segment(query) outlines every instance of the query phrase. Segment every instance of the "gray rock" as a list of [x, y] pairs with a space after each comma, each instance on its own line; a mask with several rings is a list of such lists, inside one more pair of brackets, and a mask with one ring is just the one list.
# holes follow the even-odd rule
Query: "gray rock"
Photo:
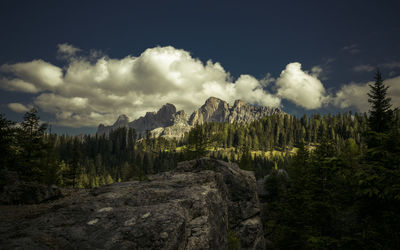
[[158, 110], [157, 113], [153, 112], [147, 112], [145, 116], [133, 121], [129, 123], [129, 127], [131, 127], [135, 128], [137, 133], [143, 134], [148, 130], [150, 131], [156, 128], [163, 127], [167, 127], [173, 125], [173, 117], [176, 112], [176, 107], [172, 104], [167, 103]]
[[249, 123], [256, 120], [260, 119], [261, 117], [268, 116], [276, 114], [284, 114], [284, 112], [278, 108], [264, 107], [251, 105], [244, 101], [240, 100], [236, 100], [233, 106], [231, 106], [226, 102], [214, 97], [210, 97], [203, 106], [192, 114], [189, 120], [189, 125], [203, 124], [207, 122], [227, 122], [232, 123], [236, 122], [241, 123]]
[[6, 179], [7, 181], [5, 185], [2, 189], [0, 195], [0, 204], [6, 204], [4, 205], [15, 204], [36, 204], [55, 199], [62, 197], [61, 190], [55, 185], [48, 186], [46, 185], [35, 183], [30, 182], [26, 182], [19, 180], [18, 175], [14, 172], [1, 172], [6, 175]]
[[229, 229], [239, 235], [242, 249], [265, 249], [261, 220], [259, 216], [259, 208], [254, 175], [250, 172], [239, 169], [237, 165], [206, 158], [180, 163], [175, 171], [150, 176], [148, 181], [141, 182], [135, 181], [114, 184], [101, 187], [71, 199], [62, 199], [54, 203], [53, 207], [34, 217], [26, 217], [17, 221], [2, 223], [0, 227], [0, 248], [37, 249], [198, 249], [227, 249]]
[[189, 118], [183, 110], [176, 112], [175, 106], [171, 104], [164, 105], [157, 113], [153, 112], [148, 112], [145, 116], [131, 122], [128, 122], [128, 118], [122, 114], [112, 126], [107, 126], [100, 124], [96, 133], [99, 135], [107, 134], [114, 129], [125, 126], [135, 128], [138, 134], [144, 134], [147, 130], [151, 131], [153, 136], [163, 136], [170, 139], [174, 138], [179, 139], [194, 126], [198, 124], [200, 125], [209, 122], [250, 123], [263, 117], [278, 114], [286, 114], [278, 108], [264, 107], [251, 105], [244, 101], [240, 100], [235, 100], [233, 107], [223, 100], [213, 97], [208, 98], [205, 103], [205, 104], [191, 114]]
[[143, 135], [147, 130], [151, 131], [157, 128], [162, 127], [167, 127], [173, 125], [173, 119], [176, 112], [176, 107], [172, 104], [167, 103], [163, 106], [156, 112], [147, 112], [145, 116], [137, 119], [131, 122], [130, 123], [128, 117], [124, 115], [120, 115], [116, 122], [110, 126], [106, 126], [102, 124], [99, 125], [97, 132], [98, 135], [108, 134], [113, 130], [117, 128], [124, 127], [130, 127], [135, 128], [136, 132]]
[[253, 172], [242, 170], [236, 164], [207, 158], [203, 158], [199, 160], [188, 161], [179, 163], [175, 171], [192, 172], [198, 172], [211, 170], [222, 175], [223, 181], [227, 190], [228, 228], [240, 235], [241, 249], [265, 249], [265, 244], [263, 234], [263, 229], [260, 216], [260, 210], [261, 212], [257, 191], [257, 183]]
[[188, 117], [186, 113], [182, 110], [176, 113], [173, 118], [173, 125], [168, 127], [165, 127], [160, 135], [170, 139], [174, 138], [179, 139], [186, 133], [190, 131], [191, 127], [188, 123]]
[[197, 110], [193, 112], [194, 113], [190, 116], [189, 123], [191, 125], [203, 124], [207, 122], [224, 122], [228, 121], [230, 113], [229, 107], [228, 103], [224, 101], [214, 97], [210, 97], [210, 98], [206, 100], [205, 104]]

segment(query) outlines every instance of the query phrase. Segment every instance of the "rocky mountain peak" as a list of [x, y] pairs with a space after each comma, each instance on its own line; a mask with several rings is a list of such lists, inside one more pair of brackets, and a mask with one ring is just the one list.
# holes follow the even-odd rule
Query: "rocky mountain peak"
[[186, 122], [187, 124], [188, 118], [188, 117], [185, 111], [183, 110], [181, 110], [177, 112], [176, 113], [174, 116], [174, 122]]
[[189, 124], [191, 125], [202, 124], [206, 122], [224, 122], [229, 114], [229, 104], [226, 102], [222, 100], [215, 97], [211, 97], [206, 100], [206, 101], [204, 105], [198, 110], [194, 112], [191, 116], [189, 120]]
[[169, 116], [175, 114], [176, 112], [176, 107], [172, 104], [168, 103], [164, 105], [158, 110], [157, 115], [165, 116], [165, 115]]
[[116, 123], [129, 122], [129, 118], [124, 114], [123, 114], [119, 116], [116, 122]]
[[224, 102], [224, 101], [218, 98], [214, 97], [209, 97], [205, 102], [204, 106], [205, 105], [206, 106], [214, 105], [218, 105], [218, 103], [223, 102]]
[[145, 116], [130, 122], [126, 115], [121, 115], [115, 123], [111, 126], [105, 126], [101, 124], [98, 128], [98, 134], [108, 134], [112, 129], [120, 127], [130, 127], [135, 128], [138, 134], [143, 134], [148, 130], [152, 131], [156, 129], [155, 134], [171, 138], [180, 138], [194, 126], [198, 124], [200, 125], [209, 122], [227, 122], [231, 123], [235, 122], [244, 123], [248, 123], [261, 118], [261, 117], [276, 114], [281, 114], [285, 113], [278, 108], [255, 106], [241, 100], [236, 100], [232, 107], [225, 101], [215, 97], [209, 97], [199, 109], [194, 111], [189, 117], [183, 110], [177, 111], [175, 105], [168, 103], [164, 105], [156, 112], [147, 112]]
[[129, 118], [124, 114], [120, 115], [116, 121], [113, 125], [113, 126], [117, 128], [121, 127], [125, 127], [127, 126], [129, 122]]
[[239, 108], [243, 106], [250, 106], [250, 104], [245, 101], [241, 100], [235, 100], [233, 107], [234, 108]]

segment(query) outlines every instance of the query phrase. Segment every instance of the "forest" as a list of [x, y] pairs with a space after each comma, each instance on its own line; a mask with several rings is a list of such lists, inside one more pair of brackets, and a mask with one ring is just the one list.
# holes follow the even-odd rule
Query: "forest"
[[[91, 188], [116, 182], [134, 180], [145, 181], [149, 175], [171, 170], [176, 166], [177, 162], [207, 156], [231, 162], [237, 162], [242, 169], [254, 171], [257, 179], [265, 178], [265, 188], [268, 195], [263, 211], [264, 233], [271, 249], [400, 249], [400, 110], [393, 108], [381, 75], [378, 71], [367, 97], [371, 107], [369, 113], [319, 114], [298, 118], [288, 114], [268, 116], [249, 124], [209, 123], [195, 127], [180, 140], [169, 140], [162, 137], [153, 137], [149, 131], [144, 135], [138, 135], [134, 128], [119, 128], [106, 135], [83, 135], [79, 136], [59, 135], [50, 132], [46, 123], [41, 123], [36, 108], [24, 114], [22, 123], [17, 124], [0, 114], [0, 171], [15, 171], [22, 180], [75, 188]], [[0, 188], [5, 183], [4, 174], [0, 174]]]

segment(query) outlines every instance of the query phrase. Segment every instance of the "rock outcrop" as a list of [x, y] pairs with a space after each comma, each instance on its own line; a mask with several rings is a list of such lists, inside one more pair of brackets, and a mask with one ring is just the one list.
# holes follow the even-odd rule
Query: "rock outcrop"
[[173, 125], [168, 127], [163, 128], [161, 133], [160, 135], [165, 137], [168, 138], [178, 138], [178, 139], [185, 134], [185, 133], [190, 131], [191, 127], [188, 123], [188, 117], [185, 111], [181, 110], [176, 113], [173, 118]]
[[129, 124], [129, 126], [135, 128], [137, 132], [142, 134], [146, 132], [146, 129], [150, 131], [157, 128], [162, 127], [167, 127], [173, 125], [173, 119], [176, 112], [176, 107], [172, 104], [167, 103], [163, 106], [156, 112], [147, 112], [145, 116], [133, 121]]
[[0, 247], [6, 249], [143, 249], [226, 249], [233, 236], [240, 242], [241, 249], [265, 249], [255, 177], [252, 172], [241, 170], [237, 165], [207, 158], [202, 159], [178, 163], [176, 170], [149, 177], [148, 181], [139, 182], [135, 181], [114, 184], [98, 188], [72, 199], [64, 198], [52, 204], [47, 211], [20, 219], [16, 222], [8, 219], [2, 222], [0, 228]]
[[168, 127], [173, 125], [174, 117], [176, 113], [176, 107], [172, 104], [167, 103], [163, 106], [156, 112], [147, 112], [144, 117], [141, 117], [129, 123], [128, 117], [125, 115], [120, 115], [116, 122], [110, 126], [105, 126], [104, 124], [100, 124], [97, 131], [97, 134], [107, 134], [114, 129], [122, 127], [130, 127], [135, 128], [137, 134], [144, 134], [147, 130], [151, 131], [157, 128], [163, 127]]
[[62, 197], [60, 189], [54, 185], [49, 186], [32, 182], [21, 181], [18, 176], [15, 172], [10, 172], [2, 171], [1, 174], [5, 175], [6, 184], [1, 188], [0, 197], [0, 204], [4, 205], [17, 204], [36, 204], [55, 199]]
[[236, 100], [233, 106], [222, 100], [211, 96], [199, 109], [195, 111], [188, 117], [183, 110], [177, 112], [175, 106], [172, 104], [165, 104], [157, 113], [153, 112], [148, 112], [145, 116], [131, 122], [129, 122], [126, 116], [122, 115], [118, 119], [112, 126], [105, 126], [101, 123], [98, 128], [97, 134], [107, 134], [112, 130], [123, 126], [135, 128], [138, 134], [144, 134], [148, 129], [155, 136], [163, 136], [169, 138], [180, 138], [194, 126], [198, 124], [200, 125], [209, 122], [249, 123], [262, 117], [277, 114], [284, 114], [284, 112], [278, 108], [264, 107], [251, 105], [244, 101], [240, 100]]
[[214, 97], [210, 97], [210, 98], [206, 100], [205, 104], [198, 109], [199, 110], [194, 111], [190, 117], [189, 122], [190, 125], [202, 124], [208, 122], [227, 122], [229, 119], [230, 112], [228, 103], [224, 101]]
[[264, 107], [251, 105], [244, 101], [240, 100], [236, 100], [233, 106], [231, 106], [226, 102], [214, 97], [210, 97], [203, 106], [192, 114], [189, 120], [189, 125], [203, 124], [207, 122], [227, 122], [232, 123], [236, 122], [241, 123], [249, 123], [262, 117], [277, 114], [283, 114], [284, 112], [278, 108]]

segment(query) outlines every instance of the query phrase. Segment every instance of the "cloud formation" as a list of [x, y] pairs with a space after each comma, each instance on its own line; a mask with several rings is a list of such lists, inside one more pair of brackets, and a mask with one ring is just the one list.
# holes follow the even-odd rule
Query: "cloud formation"
[[[358, 109], [358, 111], [367, 112], [369, 108], [369, 106], [367, 94], [370, 89], [369, 85], [374, 83], [372, 82], [362, 84], [356, 83], [351, 83], [343, 86], [336, 94], [336, 95], [332, 100], [333, 104], [341, 108], [345, 108], [354, 107]], [[392, 99], [391, 101], [393, 108], [400, 107], [400, 76], [395, 77], [384, 80], [384, 84], [389, 87], [388, 92], [388, 96]]]
[[19, 113], [23, 113], [28, 111], [32, 108], [27, 106], [26, 106], [20, 103], [10, 103], [9, 102], [8, 107], [15, 112]]
[[301, 63], [295, 62], [287, 65], [285, 70], [282, 71], [279, 77], [276, 82], [278, 96], [289, 100], [293, 102], [298, 105], [307, 109], [314, 109], [321, 108], [323, 104], [327, 102], [328, 98], [326, 94], [326, 90], [321, 82], [318, 78], [318, 76], [323, 70], [319, 67], [314, 67], [311, 73], [306, 72], [301, 69]]
[[352, 45], [348, 45], [342, 48], [342, 50], [347, 52], [351, 54], [356, 54], [360, 52], [360, 49], [358, 48], [358, 44], [350, 44]]
[[[367, 111], [368, 105], [366, 94], [369, 90], [368, 84], [352, 83], [345, 85], [334, 94], [328, 93], [320, 79], [325, 72], [319, 65], [308, 71], [303, 69], [299, 62], [289, 63], [277, 79], [268, 74], [261, 79], [244, 74], [235, 79], [217, 62], [208, 61], [204, 63], [198, 59], [191, 56], [189, 52], [169, 46], [149, 48], [137, 57], [130, 56], [120, 59], [110, 58], [103, 54], [92, 50], [87, 56], [82, 56], [81, 50], [68, 44], [60, 44], [58, 53], [66, 63], [62, 68], [42, 60], [0, 65], [0, 87], [6, 90], [33, 94], [33, 103], [26, 105], [16, 102], [7, 105], [14, 112], [25, 112], [33, 105], [38, 106], [41, 110], [55, 115], [58, 125], [75, 127], [86, 126], [96, 126], [101, 123], [112, 124], [120, 114], [125, 114], [131, 119], [135, 119], [149, 111], [156, 111], [166, 103], [173, 103], [180, 109], [191, 112], [201, 106], [209, 96], [218, 97], [231, 103], [238, 98], [253, 104], [276, 107], [282, 106], [280, 102], [284, 99], [306, 109], [317, 109], [330, 104], [342, 108], [354, 107], [361, 111]], [[385, 80], [394, 106], [400, 106], [400, 76]], [[371, 70], [361, 64], [358, 70]], [[391, 67], [395, 68], [397, 64], [391, 63]], [[274, 90], [270, 93], [266, 88]]]
[[391, 69], [395, 69], [400, 68], [400, 62], [393, 61], [393, 62], [388, 63], [384, 63], [380, 65], [381, 67]]
[[0, 67], [0, 71], [3, 73], [13, 74], [15, 78], [0, 77], [0, 83], [2, 87], [8, 90], [15, 91], [25, 92], [30, 93], [37, 93], [41, 91], [48, 90], [54, 91], [58, 86], [63, 84], [62, 74], [62, 70], [58, 67], [46, 62], [42, 60], [34, 60], [30, 62], [18, 63], [11, 65], [5, 64]]
[[376, 67], [374, 67], [368, 64], [364, 65], [358, 65], [354, 67], [353, 66], [353, 71], [358, 72], [371, 72], [376, 70]]
[[63, 44], [59, 44], [58, 47], [58, 54], [60, 54], [62, 56], [73, 56], [78, 52], [82, 50], [80, 49], [75, 47], [69, 44], [65, 43]]
[[[263, 79], [259, 80], [249, 75], [242, 75], [234, 82], [231, 76], [219, 63], [210, 60], [205, 63], [191, 56], [189, 52], [171, 47], [157, 47], [145, 50], [139, 57], [130, 56], [120, 59], [113, 59], [103, 55], [95, 59], [92, 54], [88, 56], [76, 56], [80, 49], [67, 44], [60, 44], [58, 54], [68, 56], [65, 67], [61, 68], [42, 60], [38, 60], [13, 64], [5, 64], [1, 66], [0, 86], [6, 90], [30, 93], [35, 95], [33, 104], [38, 106], [42, 110], [55, 115], [59, 125], [76, 127], [83, 126], [95, 126], [101, 123], [109, 124], [113, 123], [119, 114], [126, 114], [132, 119], [138, 118], [147, 111], [158, 110], [164, 103], [173, 103], [180, 109], [190, 112], [202, 105], [208, 97], [214, 96], [232, 103], [235, 99], [242, 99], [250, 103], [276, 107], [280, 106], [281, 98], [266, 91], [264, 87], [270, 80]], [[23, 112], [24, 105], [13, 103], [8, 106], [16, 112]]]

